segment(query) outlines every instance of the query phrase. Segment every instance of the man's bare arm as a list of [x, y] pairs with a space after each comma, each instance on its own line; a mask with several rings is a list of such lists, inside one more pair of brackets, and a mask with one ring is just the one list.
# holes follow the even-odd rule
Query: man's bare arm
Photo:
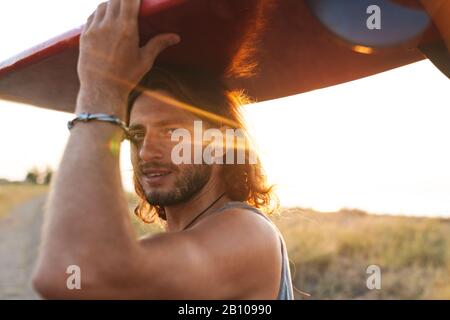
[[[65, 286], [66, 277], [49, 280], [53, 287], [41, 290], [45, 298], [106, 299], [275, 299], [279, 288], [281, 269], [281, 256], [280, 243], [277, 233], [263, 218], [252, 212], [245, 212], [241, 209], [232, 209], [207, 218], [191, 230], [184, 232], [164, 233], [140, 240], [136, 255], [132, 256], [123, 251], [118, 259], [120, 267], [112, 266], [110, 271], [88, 263], [85, 271], [81, 270], [81, 290], [68, 290]], [[90, 278], [86, 284], [85, 276]]]
[[[138, 250], [138, 246], [130, 224], [127, 205], [122, 188], [119, 166], [119, 155], [121, 136], [121, 129], [110, 124], [97, 122], [77, 123], [72, 130], [62, 161], [51, 188], [42, 250], [35, 276], [36, 287], [44, 287], [64, 279], [67, 266], [75, 264], [79, 266], [83, 273], [83, 282], [87, 287], [91, 283], [99, 281], [98, 277], [108, 276], [108, 272], [114, 272], [123, 268], [128, 259], [123, 259], [123, 254], [132, 259]], [[78, 71], [81, 85], [77, 101], [76, 112], [106, 113], [115, 115], [124, 120], [128, 94], [150, 68], [157, 55], [168, 46], [174, 44], [179, 40], [176, 35], [166, 34], [155, 37], [144, 47], [140, 49], [137, 28], [137, 18], [140, 0], [112, 0], [108, 3], [103, 3], [89, 19], [81, 35]], [[90, 271], [94, 265], [95, 272]]]

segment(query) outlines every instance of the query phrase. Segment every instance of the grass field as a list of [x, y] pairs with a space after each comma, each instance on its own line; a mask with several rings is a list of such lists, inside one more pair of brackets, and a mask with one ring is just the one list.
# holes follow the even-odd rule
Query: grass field
[[24, 202], [29, 199], [33, 198], [35, 196], [48, 192], [48, 186], [35, 185], [27, 184], [0, 184], [0, 218], [8, 214], [13, 207]]
[[[297, 288], [311, 295], [310, 297], [300, 294], [296, 298], [330, 299], [450, 299], [450, 219], [420, 218], [370, 215], [358, 210], [342, 210], [336, 213], [318, 213], [311, 210], [299, 209], [287, 209], [280, 216], [273, 219], [285, 237], [291, 261], [295, 266], [295, 275], [293, 281]], [[366, 284], [367, 275], [366, 270], [369, 265], [378, 265], [381, 270], [381, 290], [368, 290]]]

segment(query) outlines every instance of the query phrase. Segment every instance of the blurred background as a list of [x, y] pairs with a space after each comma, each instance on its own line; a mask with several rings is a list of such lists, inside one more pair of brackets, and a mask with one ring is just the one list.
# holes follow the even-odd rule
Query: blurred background
[[[450, 299], [450, 160], [448, 141], [450, 136], [449, 81], [428, 60], [352, 82], [291, 97], [244, 106], [242, 110], [258, 149], [270, 181], [276, 185], [282, 208], [280, 214], [272, 217], [284, 235], [288, 247], [296, 299]], [[0, 100], [0, 299], [38, 298], [29, 285], [29, 276], [38, 251], [44, 203], [52, 176], [57, 169], [69, 134], [66, 125], [73, 115]], [[25, 2], [5, 1], [0, 2], [0, 61], [83, 23], [101, 1], [43, 1], [26, 1], [27, 10], [23, 10]], [[122, 144], [121, 163], [124, 190], [129, 193], [130, 215], [139, 235], [162, 231], [159, 227], [140, 224], [131, 213], [136, 202], [131, 181], [132, 170], [129, 158], [129, 144]], [[369, 290], [365, 282], [369, 276], [366, 271], [370, 264], [381, 268], [381, 289]]]

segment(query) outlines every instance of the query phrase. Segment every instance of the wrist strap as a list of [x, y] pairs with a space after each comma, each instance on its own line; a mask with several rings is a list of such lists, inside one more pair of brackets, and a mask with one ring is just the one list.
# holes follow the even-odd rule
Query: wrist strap
[[116, 116], [102, 113], [97, 113], [93, 114], [87, 113], [79, 113], [73, 120], [69, 121], [67, 125], [69, 130], [71, 130], [76, 123], [80, 121], [83, 122], [88, 122], [93, 120], [100, 121], [109, 122], [116, 125], [120, 127], [124, 130], [124, 131], [127, 136], [129, 130], [126, 124]]

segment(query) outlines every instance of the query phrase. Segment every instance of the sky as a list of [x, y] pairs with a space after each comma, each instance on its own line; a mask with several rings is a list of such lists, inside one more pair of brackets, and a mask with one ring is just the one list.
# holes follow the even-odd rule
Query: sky
[[[320, 211], [333, 211], [342, 208], [356, 208], [375, 213], [398, 214], [416, 216], [450, 216], [450, 125], [449, 80], [427, 61], [417, 63], [356, 81], [295, 96], [247, 106], [243, 109], [245, 118], [257, 145], [270, 182], [276, 183], [282, 206], [297, 206], [313, 208]], [[0, 177], [21, 181], [32, 166], [57, 168], [69, 135], [66, 124], [74, 115], [4, 101], [0, 101]], [[91, 0], [0, 1], [0, 62], [52, 37], [82, 24], [101, 1]], [[129, 144], [123, 143], [121, 157], [121, 167], [125, 188], [131, 190], [131, 166], [129, 160]]]

